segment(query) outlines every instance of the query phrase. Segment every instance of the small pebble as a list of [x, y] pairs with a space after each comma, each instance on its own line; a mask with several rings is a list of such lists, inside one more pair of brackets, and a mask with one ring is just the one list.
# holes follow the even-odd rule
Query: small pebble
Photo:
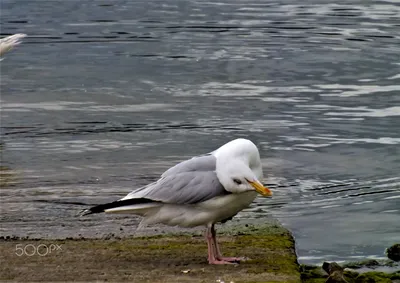
[[186, 270], [181, 270], [183, 271], [181, 272], [186, 274], [190, 272], [190, 269]]

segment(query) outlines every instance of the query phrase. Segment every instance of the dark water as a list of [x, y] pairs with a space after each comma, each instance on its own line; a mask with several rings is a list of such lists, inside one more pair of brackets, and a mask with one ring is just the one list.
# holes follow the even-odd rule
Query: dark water
[[341, 260], [367, 256], [383, 257], [385, 248], [400, 240], [400, 6], [399, 1], [322, 1], [167, 1], [31, 1], [1, 0], [1, 34], [26, 33], [30, 36], [1, 62], [1, 120], [2, 144], [1, 235], [38, 236], [52, 237], [102, 234], [123, 229], [128, 234], [133, 232], [138, 219], [122, 216], [98, 216], [76, 219], [75, 213], [86, 206], [81, 204], [96, 204], [122, 197], [133, 188], [149, 182], [174, 163], [191, 156], [211, 151], [233, 138], [244, 137], [251, 139], [260, 147], [266, 180], [276, 194], [272, 200], [260, 199], [249, 209], [238, 215], [238, 219], [260, 218], [273, 215], [295, 234], [301, 262], [317, 262], [330, 259]]

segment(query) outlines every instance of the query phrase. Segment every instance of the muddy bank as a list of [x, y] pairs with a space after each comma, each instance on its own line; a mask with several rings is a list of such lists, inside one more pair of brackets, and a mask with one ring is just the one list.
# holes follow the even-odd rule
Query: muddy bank
[[227, 256], [245, 256], [252, 259], [247, 262], [233, 265], [211, 266], [207, 263], [207, 248], [203, 236], [197, 233], [185, 233], [154, 236], [99, 239], [88, 239], [84, 238], [51, 240], [47, 239], [30, 239], [12, 238], [0, 240], [0, 280], [16, 281], [104, 281], [119, 282], [123, 281], [136, 282], [301, 282], [295, 249], [294, 239], [290, 233], [279, 225], [273, 224], [231, 226], [221, 231], [219, 239], [223, 253]]

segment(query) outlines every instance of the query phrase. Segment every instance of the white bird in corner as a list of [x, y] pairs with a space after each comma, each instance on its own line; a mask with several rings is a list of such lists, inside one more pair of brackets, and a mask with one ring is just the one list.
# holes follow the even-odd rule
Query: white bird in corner
[[272, 192], [261, 183], [263, 175], [259, 152], [254, 143], [246, 139], [234, 139], [211, 153], [191, 158], [176, 165], [165, 171], [157, 181], [143, 187], [136, 189], [120, 200], [92, 207], [81, 212], [82, 215], [105, 212], [110, 213], [132, 213], [143, 217], [141, 225], [160, 223], [172, 226], [189, 227], [206, 226], [206, 238], [208, 246], [208, 264], [229, 264], [243, 260], [245, 258], [231, 257], [223, 257], [217, 243], [214, 225], [219, 222], [224, 222], [230, 219], [239, 212], [250, 205], [258, 193], [264, 196], [272, 196]]
[[0, 56], [1, 56], [12, 49], [12, 48], [21, 43], [21, 41], [20, 40], [25, 37], [26, 37], [26, 34], [16, 34], [0, 39]]

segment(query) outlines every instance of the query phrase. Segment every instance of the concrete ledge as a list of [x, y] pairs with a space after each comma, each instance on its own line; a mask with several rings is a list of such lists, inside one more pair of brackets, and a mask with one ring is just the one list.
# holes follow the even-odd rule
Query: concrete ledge
[[[212, 266], [207, 263], [207, 248], [203, 235], [186, 233], [115, 239], [60, 239], [56, 240], [44, 239], [1, 239], [0, 244], [0, 280], [12, 281], [104, 281], [119, 282], [123, 281], [136, 282], [237, 282], [301, 282], [293, 238], [289, 231], [274, 222], [267, 224], [243, 225], [233, 225], [221, 230], [218, 239], [225, 256], [245, 256], [252, 259], [247, 262], [235, 265]], [[62, 248], [50, 252], [51, 245], [57, 245]]]

